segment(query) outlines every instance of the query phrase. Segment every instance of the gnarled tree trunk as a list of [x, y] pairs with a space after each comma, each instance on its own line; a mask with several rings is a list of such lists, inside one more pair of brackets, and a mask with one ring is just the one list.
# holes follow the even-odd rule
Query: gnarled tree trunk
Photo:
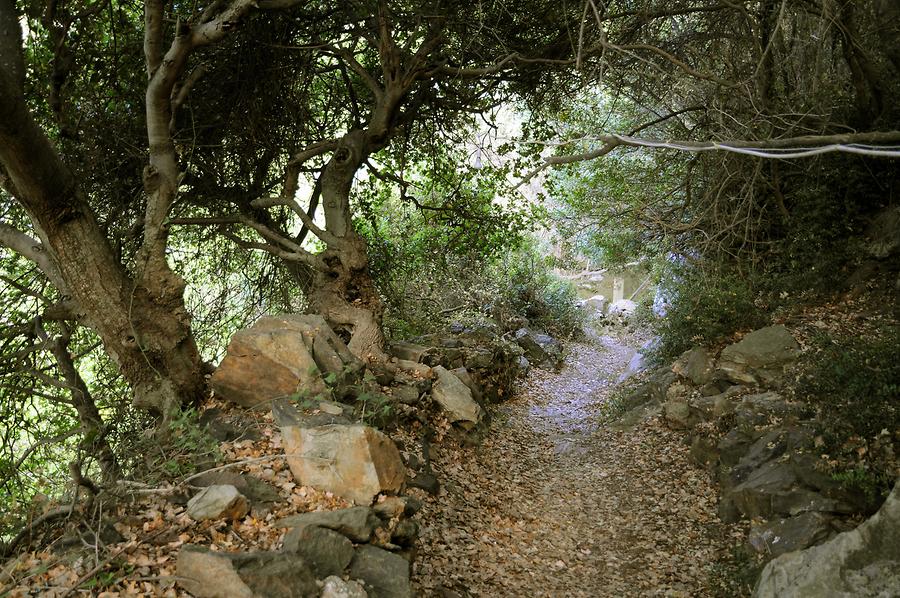
[[357, 130], [346, 135], [338, 145], [322, 176], [322, 199], [327, 231], [335, 237], [321, 257], [326, 269], [315, 271], [308, 289], [309, 311], [322, 314], [336, 330], [350, 334], [348, 346], [353, 354], [367, 362], [382, 362], [386, 360], [382, 322], [384, 307], [371, 276], [365, 240], [353, 229], [350, 195], [354, 177], [370, 151], [370, 144], [365, 132]]
[[133, 390], [135, 402], [138, 406], [165, 413], [171, 408], [200, 397], [205, 387], [199, 356], [183, 301], [184, 284], [162, 259], [150, 262], [133, 279], [116, 258], [81, 190], [79, 183], [33, 118], [24, 99], [25, 68], [21, 48], [21, 32], [12, 0], [0, 0], [0, 164], [7, 177], [6, 187], [22, 205], [35, 223], [53, 270], [48, 276], [60, 280], [77, 306], [77, 317], [93, 329]]

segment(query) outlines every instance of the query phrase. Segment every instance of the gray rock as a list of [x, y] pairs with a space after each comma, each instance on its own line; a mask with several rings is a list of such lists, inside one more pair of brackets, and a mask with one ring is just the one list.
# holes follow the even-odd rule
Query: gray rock
[[637, 304], [633, 301], [626, 299], [621, 299], [610, 304], [607, 311], [608, 315], [616, 315], [625, 317], [633, 314], [637, 308]]
[[192, 484], [199, 487], [205, 487], [215, 485], [229, 485], [233, 486], [250, 501], [251, 505], [262, 505], [280, 502], [282, 498], [277, 489], [265, 482], [251, 475], [229, 471], [216, 471], [206, 473], [191, 480]]
[[834, 513], [852, 513], [852, 506], [840, 500], [829, 498], [802, 485], [791, 463], [775, 460], [766, 463], [748, 474], [745, 480], [725, 494], [733, 502], [736, 508], [748, 518], [761, 517], [768, 519], [778, 516], [793, 516], [801, 513], [815, 511]]
[[250, 508], [249, 501], [233, 485], [223, 484], [218, 484], [205, 487], [187, 502], [187, 513], [191, 518], [198, 520], [226, 518], [234, 520], [241, 519], [249, 513]]
[[748, 540], [749, 544], [758, 552], [768, 557], [776, 557], [786, 553], [807, 548], [825, 541], [836, 533], [832, 525], [833, 517], [819, 512], [807, 512], [793, 517], [777, 519], [759, 524], [754, 524], [751, 528]]
[[311, 569], [302, 557], [296, 554], [267, 552], [243, 553], [228, 553], [212, 552], [204, 547], [189, 545], [181, 549], [178, 556], [176, 568], [178, 584], [197, 598], [318, 598], [319, 590]]
[[410, 487], [418, 488], [436, 496], [440, 490], [440, 483], [434, 474], [427, 472], [418, 472], [409, 482]]
[[399, 402], [406, 405], [416, 405], [420, 400], [420, 391], [418, 387], [409, 385], [402, 385], [392, 388], [393, 397]]
[[640, 386], [623, 400], [624, 405], [626, 409], [630, 409], [650, 403], [661, 404], [666, 398], [666, 392], [670, 385], [676, 380], [677, 376], [668, 368], [660, 368], [654, 372], [646, 383]]
[[527, 375], [530, 370], [531, 364], [529, 360], [522, 354], [518, 359], [518, 366], [523, 375]]
[[429, 352], [433, 352], [433, 348], [425, 346], [403, 341], [392, 342], [389, 348], [389, 353], [399, 359], [421, 363]]
[[483, 410], [474, 399], [470, 390], [460, 379], [441, 366], [436, 366], [433, 370], [437, 378], [432, 388], [432, 395], [435, 400], [447, 413], [451, 422], [458, 423], [463, 427], [469, 429], [480, 423], [483, 416]]
[[355, 581], [351, 580], [344, 580], [337, 576], [330, 576], [324, 579], [322, 591], [320, 598], [368, 598], [368, 595], [362, 585]]
[[486, 349], [475, 348], [466, 350], [463, 354], [463, 361], [466, 369], [490, 369], [494, 362], [493, 352]]
[[525, 351], [525, 355], [532, 364], [541, 367], [556, 367], [562, 358], [562, 347], [557, 341], [548, 335], [540, 333], [534, 332], [526, 328], [522, 328], [516, 331], [514, 337], [518, 345]]
[[283, 544], [283, 551], [300, 554], [312, 568], [318, 578], [323, 578], [333, 575], [340, 575], [352, 560], [354, 554], [353, 543], [341, 533], [323, 527], [306, 525], [290, 529], [285, 536]]
[[374, 598], [413, 598], [409, 574], [409, 563], [402, 557], [385, 550], [369, 545], [363, 545], [358, 547], [349, 571], [351, 577], [365, 581], [367, 593]]
[[864, 597], [890, 597], [900, 595], [900, 493], [900, 481], [898, 481], [885, 503], [875, 515], [854, 530], [840, 534], [823, 544], [804, 550], [781, 555], [765, 567], [754, 591], [755, 598], [818, 598], [824, 596], [839, 598]]
[[675, 429], [687, 430], [693, 427], [699, 420], [686, 400], [682, 399], [670, 400], [663, 404], [663, 411], [665, 419], [669, 426]]
[[472, 394], [473, 399], [477, 402], [481, 401], [483, 397], [483, 394], [481, 386], [473, 377], [471, 373], [465, 368], [457, 368], [449, 371], [468, 387]]
[[608, 301], [606, 297], [602, 295], [595, 295], [584, 301], [584, 306], [599, 314], [604, 314], [608, 305]]
[[720, 440], [717, 446], [720, 461], [723, 466], [730, 467], [736, 465], [747, 451], [754, 441], [754, 436], [744, 429], [738, 428], [731, 428]]
[[316, 526], [334, 530], [356, 542], [368, 542], [376, 528], [382, 524], [379, 519], [371, 508], [361, 506], [331, 511], [315, 511], [287, 517], [280, 520], [276, 523], [276, 527], [293, 527]]
[[672, 371], [677, 374], [691, 381], [694, 385], [701, 386], [713, 381], [714, 371], [714, 361], [710, 356], [705, 349], [698, 347], [689, 350], [682, 354], [672, 365]]
[[718, 364], [718, 368], [726, 378], [734, 382], [747, 384], [770, 383], [783, 374], [785, 366], [795, 360], [799, 352], [799, 345], [787, 329], [779, 325], [760, 329], [745, 336], [742, 340], [727, 347], [722, 351]]

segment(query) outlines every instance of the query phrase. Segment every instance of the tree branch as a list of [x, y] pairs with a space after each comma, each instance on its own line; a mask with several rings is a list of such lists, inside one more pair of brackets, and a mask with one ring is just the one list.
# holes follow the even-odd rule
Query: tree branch
[[40, 270], [63, 294], [67, 294], [67, 287], [56, 263], [41, 242], [0, 221], [0, 244], [34, 263]]

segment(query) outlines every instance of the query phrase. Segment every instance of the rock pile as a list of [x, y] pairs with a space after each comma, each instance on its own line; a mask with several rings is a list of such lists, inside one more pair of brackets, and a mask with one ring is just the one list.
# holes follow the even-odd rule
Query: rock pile
[[[507, 397], [524, 356], [545, 367], [555, 367], [562, 355], [560, 344], [547, 335], [523, 329], [507, 340], [489, 329], [454, 329], [451, 334], [395, 343], [389, 349], [395, 359], [368, 372], [320, 316], [282, 315], [264, 318], [232, 338], [226, 356], [210, 380], [217, 396], [246, 408], [270, 407], [280, 431], [285, 458], [295, 482], [330, 492], [359, 506], [337, 511], [304, 513], [280, 520], [276, 526], [288, 529], [280, 551], [228, 554], [213, 552], [201, 546], [185, 546], [178, 557], [179, 584], [198, 597], [239, 596], [292, 597], [296, 596], [405, 598], [412, 595], [409, 574], [419, 527], [411, 517], [417, 510], [416, 500], [402, 496], [408, 484], [436, 493], [440, 485], [430, 469], [427, 447], [423, 449], [425, 464], [405, 463], [394, 441], [377, 427], [388, 412], [439, 409], [464, 438], [484, 429], [488, 403]], [[264, 516], [279, 493], [259, 479], [222, 471], [202, 475], [193, 482], [203, 488], [187, 502], [187, 512], [194, 520], [239, 520], [248, 515]], [[203, 417], [210, 433], [229, 440], [253, 433], [223, 420], [221, 410]], [[407, 465], [417, 474], [411, 481], [406, 480]]]
[[355, 598], [411, 598], [410, 569], [418, 527], [410, 518], [420, 507], [412, 498], [387, 497], [373, 507], [363, 506], [328, 512], [310, 512], [282, 519], [276, 525], [288, 529], [281, 550], [250, 553], [218, 553], [199, 546], [185, 546], [178, 555], [177, 570], [180, 585], [199, 598], [228, 598], [236, 596], [275, 598], [315, 597], [330, 598], [348, 597]]
[[[624, 401], [634, 414], [660, 413], [669, 426], [690, 434], [692, 459], [709, 470], [720, 486], [719, 516], [728, 523], [748, 518], [751, 522], [749, 545], [767, 560], [823, 543], [849, 527], [848, 515], [872, 512], [866, 496], [850, 492], [821, 470], [815, 447], [815, 423], [801, 405], [792, 403], [778, 391], [787, 367], [798, 357], [799, 345], [784, 326], [772, 326], [747, 334], [741, 341], [725, 347], [718, 356], [700, 347], [686, 352], [670, 367], [658, 371]], [[766, 587], [781, 588], [774, 580], [785, 576], [773, 569]], [[825, 595], [820, 593], [782, 594], [780, 589], [763, 595]]]

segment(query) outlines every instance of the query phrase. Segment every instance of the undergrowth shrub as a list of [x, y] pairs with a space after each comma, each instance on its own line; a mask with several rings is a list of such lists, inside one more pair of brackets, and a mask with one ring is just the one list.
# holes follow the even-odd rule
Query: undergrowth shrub
[[578, 297], [574, 284], [553, 274], [547, 259], [539, 256], [535, 248], [528, 248], [504, 257], [488, 274], [496, 285], [499, 305], [505, 304], [514, 313], [526, 317], [532, 327], [542, 329], [556, 336], [570, 338], [579, 335], [584, 324], [584, 312], [575, 307]]
[[821, 423], [822, 450], [829, 455], [835, 479], [870, 496], [885, 494], [900, 471], [896, 450], [900, 443], [900, 360], [897, 355], [900, 344], [900, 328], [892, 327], [882, 331], [879, 336], [862, 338], [836, 336], [824, 333], [814, 337], [812, 347], [802, 356], [794, 389], [795, 396], [813, 406]]
[[668, 274], [662, 284], [671, 298], [666, 307], [665, 316], [654, 321], [653, 325], [661, 340], [650, 356], [652, 361], [658, 364], [669, 363], [682, 353], [694, 346], [712, 344], [742, 329], [755, 329], [766, 324], [767, 318], [755, 302], [756, 296], [753, 286], [746, 277], [719, 269], [708, 272], [702, 270], [679, 267]]

